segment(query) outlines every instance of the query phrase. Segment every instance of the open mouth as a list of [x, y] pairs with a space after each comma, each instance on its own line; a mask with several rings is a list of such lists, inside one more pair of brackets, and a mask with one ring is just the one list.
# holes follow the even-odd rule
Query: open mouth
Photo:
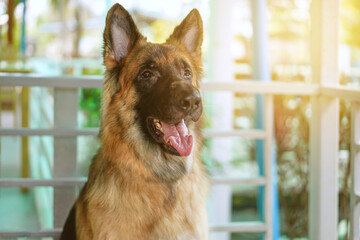
[[167, 151], [175, 155], [184, 156], [189, 156], [191, 152], [193, 144], [193, 136], [188, 134], [188, 129], [183, 118], [178, 124], [169, 124], [165, 122], [158, 119], [151, 117], [147, 117], [147, 124], [148, 130], [153, 138], [157, 143], [162, 144], [163, 148]]

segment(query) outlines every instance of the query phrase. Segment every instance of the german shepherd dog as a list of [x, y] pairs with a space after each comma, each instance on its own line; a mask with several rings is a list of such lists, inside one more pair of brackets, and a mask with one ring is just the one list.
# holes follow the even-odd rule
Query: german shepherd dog
[[203, 36], [202, 20], [198, 11], [193, 9], [163, 44], [149, 43], [139, 32], [130, 14], [120, 4], [115, 4], [107, 14], [104, 35], [103, 61], [106, 68], [102, 99], [102, 106], [100, 134], [101, 146], [91, 163], [88, 179], [66, 221], [61, 239], [66, 240], [76, 239], [117, 240], [201, 240], [208, 239], [208, 231], [206, 207], [206, 196], [208, 188], [207, 174], [199, 156], [202, 143], [199, 120], [202, 112], [202, 101], [199, 89], [199, 82], [202, 76], [201, 47]]

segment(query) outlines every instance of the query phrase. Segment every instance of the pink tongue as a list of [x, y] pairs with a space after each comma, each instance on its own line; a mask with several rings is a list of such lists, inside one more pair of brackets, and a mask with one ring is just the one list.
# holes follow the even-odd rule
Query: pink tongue
[[184, 122], [184, 120], [181, 121], [181, 122], [175, 125], [173, 124], [168, 124], [164, 122], [162, 122], [161, 121], [164, 134], [164, 139], [165, 143], [169, 143], [167, 142], [170, 141], [172, 145], [177, 151], [181, 156], [189, 156], [191, 152], [193, 143], [193, 139], [192, 135], [188, 135], [188, 131], [187, 127]]

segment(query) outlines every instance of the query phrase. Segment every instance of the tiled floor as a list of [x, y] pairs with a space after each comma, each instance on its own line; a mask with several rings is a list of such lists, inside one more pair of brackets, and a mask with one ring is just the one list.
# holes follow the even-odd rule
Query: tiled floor
[[[36, 214], [34, 194], [31, 190], [26, 193], [23, 193], [20, 188], [0, 188], [0, 231], [35, 231], [39, 229], [39, 225]], [[21, 153], [21, 137], [0, 137], [1, 150], [0, 155], [0, 178], [13, 178], [20, 177]], [[1, 117], [1, 127], [13, 127], [13, 118], [11, 114], [2, 112]]]

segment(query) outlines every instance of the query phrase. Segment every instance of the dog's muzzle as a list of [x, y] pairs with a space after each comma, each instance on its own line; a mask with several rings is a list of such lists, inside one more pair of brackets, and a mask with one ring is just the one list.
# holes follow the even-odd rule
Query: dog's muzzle
[[202, 111], [202, 103], [200, 93], [191, 83], [182, 81], [172, 82], [166, 97], [159, 105], [164, 106], [160, 114], [151, 115], [147, 117], [147, 127], [150, 134], [157, 143], [161, 144], [166, 151], [176, 155], [184, 156], [188, 156], [191, 154], [193, 143], [193, 137], [188, 128], [188, 124], [190, 124], [191, 120], [195, 122], [200, 118]]
[[175, 111], [180, 112], [185, 116], [190, 116], [193, 121], [197, 121], [199, 119], [202, 112], [202, 103], [200, 94], [198, 90], [190, 83], [184, 83], [183, 81], [179, 82], [175, 82], [171, 84], [171, 95], [174, 97], [172, 98], [173, 102], [172, 105], [175, 109], [176, 107]]

